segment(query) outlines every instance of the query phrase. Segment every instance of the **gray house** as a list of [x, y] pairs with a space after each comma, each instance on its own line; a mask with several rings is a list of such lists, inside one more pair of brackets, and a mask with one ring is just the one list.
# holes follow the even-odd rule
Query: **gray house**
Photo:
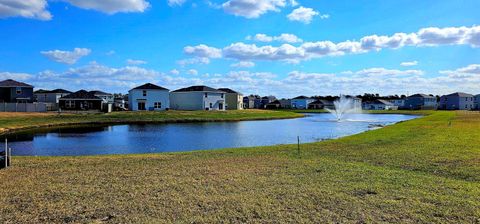
[[226, 109], [229, 110], [239, 110], [244, 109], [243, 100], [243, 95], [240, 93], [231, 89], [227, 88], [219, 88], [218, 90], [226, 92], [225, 96], [226, 100]]
[[33, 86], [25, 83], [16, 81], [11, 79], [6, 79], [8, 80], [0, 81], [0, 102], [9, 103], [32, 103], [34, 98], [33, 95]]
[[476, 95], [474, 97], [474, 109], [476, 110], [480, 110], [480, 94]]
[[176, 110], [225, 110], [225, 103], [226, 105], [225, 96], [226, 92], [206, 86], [193, 86], [189, 87], [176, 90], [170, 93], [170, 108]]
[[446, 110], [470, 110], [474, 109], [474, 96], [471, 94], [464, 93], [460, 92], [456, 92], [448, 95], [445, 95], [440, 98], [440, 102], [439, 109]]
[[405, 109], [420, 110], [432, 110], [437, 109], [437, 99], [435, 96], [423, 94], [415, 94], [406, 98], [404, 107]]
[[386, 100], [378, 99], [376, 100], [367, 102], [363, 102], [362, 110], [398, 110], [398, 106], [396, 106], [391, 102]]
[[61, 97], [68, 95], [73, 92], [71, 92], [63, 89], [59, 89], [51, 90], [52, 91], [46, 90], [41, 89], [34, 92], [34, 97], [36, 102], [51, 103], [58, 104]]

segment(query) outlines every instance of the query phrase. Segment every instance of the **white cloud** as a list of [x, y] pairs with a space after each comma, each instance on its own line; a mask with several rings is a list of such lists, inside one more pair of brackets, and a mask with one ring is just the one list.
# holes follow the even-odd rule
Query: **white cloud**
[[45, 51], [41, 51], [41, 54], [47, 57], [47, 58], [56, 62], [67, 64], [75, 64], [79, 59], [88, 55], [91, 53], [91, 50], [86, 48], [76, 48], [72, 51], [65, 51], [57, 50]]
[[[319, 16], [321, 14], [320, 13], [311, 8], [307, 8], [302, 6], [298, 8], [293, 10], [287, 17], [290, 21], [296, 21], [301, 22], [307, 24], [311, 23], [311, 22], [315, 16]], [[320, 18], [324, 19], [329, 18], [329, 15], [321, 15]]]
[[184, 66], [194, 64], [208, 64], [210, 63], [210, 59], [205, 57], [197, 57], [193, 58], [190, 58], [177, 61], [177, 64]]
[[238, 16], [240, 16], [251, 19], [260, 17], [262, 15], [270, 11], [278, 12], [282, 8], [286, 6], [286, 0], [230, 0], [222, 4], [222, 8], [223, 8], [225, 12]]
[[128, 65], [138, 65], [147, 64], [147, 62], [142, 60], [139, 60], [127, 59], [126, 62]]
[[465, 67], [459, 68], [455, 70], [450, 70], [440, 71], [440, 74], [446, 74], [450, 77], [475, 77], [480, 78], [480, 64], [472, 64]]
[[250, 68], [255, 66], [255, 63], [250, 61], [240, 61], [240, 62], [232, 64], [231, 63], [231, 67], [242, 68]]
[[145, 0], [62, 0], [69, 3], [77, 7], [84, 9], [100, 11], [109, 14], [113, 14], [121, 12], [143, 12], [150, 7], [150, 3]]
[[415, 66], [418, 65], [418, 61], [411, 61], [407, 62], [403, 62], [399, 65], [407, 67], [411, 66]]
[[21, 17], [42, 20], [49, 20], [53, 17], [47, 9], [46, 11], [47, 4], [46, 0], [0, 0], [0, 18], [15, 17]]
[[116, 54], [117, 53], [113, 50], [111, 50], [105, 53], [107, 56], [111, 56]]
[[181, 73], [176, 69], [174, 69], [170, 71], [170, 74], [174, 75], [178, 75]]
[[198, 75], [198, 71], [194, 69], [191, 69], [187, 71], [187, 74], [192, 75]]
[[168, 0], [167, 2], [170, 7], [179, 6], [183, 5], [186, 1], [187, 0]]
[[[349, 54], [358, 54], [385, 49], [398, 49], [406, 46], [421, 47], [425, 47], [447, 45], [469, 45], [475, 48], [480, 46], [480, 26], [474, 26], [472, 27], [425, 28], [416, 33], [396, 33], [391, 36], [382, 36], [374, 35], [366, 36], [357, 41], [347, 41], [336, 43], [329, 41], [306, 42], [299, 46], [293, 46], [289, 44], [285, 44], [278, 46], [258, 46], [254, 44], [247, 44], [240, 42], [232, 44], [223, 48], [222, 53], [223, 57], [234, 59], [241, 61], [266, 60], [275, 61], [284, 61], [294, 63], [315, 58], [330, 56], [339, 56]], [[261, 38], [265, 41], [274, 40], [274, 37], [270, 37], [262, 34]], [[252, 39], [257, 37], [249, 37]], [[209, 48], [205, 45], [204, 48]]]
[[197, 57], [206, 58], [219, 58], [222, 56], [221, 51], [221, 50], [216, 48], [210, 47], [206, 45], [202, 44], [195, 46], [188, 46], [184, 48], [184, 53], [188, 55]]
[[246, 40], [252, 40], [260, 42], [269, 42], [276, 41], [288, 43], [298, 43], [303, 42], [303, 40], [295, 35], [293, 34], [284, 33], [278, 36], [269, 36], [265, 34], [257, 34], [253, 37], [249, 36], [247, 36]]
[[22, 80], [26, 80], [31, 78], [34, 77], [30, 74], [26, 73], [20, 73], [4, 72], [0, 72], [0, 81], [2, 81], [6, 79]]
[[420, 70], [397, 70], [393, 69], [377, 68], [368, 68], [370, 69], [365, 69], [358, 71], [354, 74], [358, 76], [377, 76], [375, 77], [382, 76], [420, 76], [424, 74], [424, 72]]

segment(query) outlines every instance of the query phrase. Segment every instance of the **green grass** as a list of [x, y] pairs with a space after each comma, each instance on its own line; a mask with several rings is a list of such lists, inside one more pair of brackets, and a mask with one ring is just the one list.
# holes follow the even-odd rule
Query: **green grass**
[[181, 111], [147, 112], [117, 112], [105, 114], [65, 114], [59, 115], [55, 114], [29, 113], [0, 113], [0, 134], [3, 132], [14, 131], [22, 129], [28, 129], [64, 125], [95, 124], [135, 123], [150, 123], [183, 122], [197, 122], [220, 121], [231, 121], [254, 120], [293, 118], [303, 117], [303, 115], [291, 112], [256, 110], [236, 110], [234, 111]]
[[287, 145], [179, 153], [136, 155], [72, 157], [15, 157], [11, 168], [0, 172], [0, 223], [33, 222], [109, 222], [113, 223], [134, 222], [150, 223], [181, 222], [209, 223], [214, 222], [267, 222], [284, 223], [288, 222], [331, 223], [381, 223], [385, 222], [402, 223], [480, 223], [480, 113], [448, 112], [431, 112], [427, 116], [380, 129], [336, 140], [301, 145], [299, 154], [296, 145]]

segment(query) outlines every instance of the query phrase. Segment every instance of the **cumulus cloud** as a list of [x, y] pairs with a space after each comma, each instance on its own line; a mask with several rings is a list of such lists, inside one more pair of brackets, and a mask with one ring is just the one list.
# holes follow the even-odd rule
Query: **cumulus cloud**
[[179, 75], [180, 73], [181, 72], [176, 69], [174, 69], [169, 72], [169, 73], [173, 75]]
[[221, 50], [216, 48], [207, 46], [208, 45], [201, 44], [200, 45], [194, 46], [188, 46], [184, 48], [184, 53], [188, 55], [197, 57], [206, 58], [219, 58], [223, 55], [222, 54]]
[[168, 0], [167, 2], [170, 7], [179, 6], [183, 5], [186, 1], [187, 0]]
[[187, 74], [192, 75], [198, 75], [198, 71], [194, 69], [191, 69], [187, 71]]
[[266, 13], [270, 11], [278, 12], [282, 8], [287, 5], [285, 0], [230, 0], [222, 4], [222, 7], [226, 13], [232, 14], [236, 16], [241, 16], [250, 19], [257, 18]]
[[10, 79], [19, 80], [25, 80], [29, 79], [33, 77], [31, 74], [26, 73], [22, 73], [6, 72], [0, 72], [0, 80]]
[[[217, 53], [217, 55], [222, 55], [226, 58], [236, 59], [240, 61], [266, 60], [275, 61], [298, 62], [326, 56], [339, 56], [349, 54], [356, 54], [367, 53], [373, 51], [379, 51], [383, 49], [397, 49], [408, 46], [419, 47], [425, 47], [447, 45], [468, 45], [475, 48], [480, 46], [480, 26], [475, 26], [471, 27], [424, 28], [415, 33], [396, 33], [390, 36], [382, 36], [374, 35], [366, 36], [357, 41], [348, 40], [343, 42], [336, 43], [329, 41], [305, 42], [299, 46], [295, 46], [288, 44], [283, 44], [279, 46], [265, 45], [267, 46], [258, 46], [254, 44], [248, 44], [240, 42], [234, 43], [227, 46], [222, 49], [222, 53]], [[264, 41], [272, 41], [275, 39], [266, 35], [261, 35], [260, 38]], [[207, 45], [202, 48], [209, 48]]]
[[418, 61], [409, 61], [407, 62], [402, 62], [400, 65], [405, 67], [414, 66], [418, 65]]
[[307, 24], [311, 23], [311, 22], [315, 16], [320, 16], [321, 19], [325, 19], [329, 18], [329, 15], [325, 14], [326, 15], [320, 15], [320, 13], [311, 8], [307, 8], [302, 6], [298, 8], [293, 10], [287, 17], [290, 21], [296, 21], [301, 22], [305, 24]]
[[42, 20], [49, 20], [53, 17], [47, 9], [46, 11], [47, 4], [46, 0], [20, 0], [22, 1], [14, 0], [0, 0], [0, 18], [15, 17], [21, 17]]
[[147, 62], [142, 60], [127, 59], [126, 62], [128, 65], [140, 65], [147, 64]]
[[150, 3], [145, 0], [100, 0], [102, 1], [96, 0], [62, 0], [69, 3], [77, 7], [84, 9], [100, 11], [109, 14], [113, 14], [121, 12], [143, 12], [150, 7]]
[[90, 54], [92, 50], [85, 48], [76, 48], [72, 51], [53, 50], [49, 51], [41, 51], [40, 53], [49, 59], [54, 61], [57, 62], [67, 64], [74, 64], [80, 59]]
[[231, 67], [240, 68], [250, 68], [255, 66], [255, 63], [250, 61], [240, 61], [240, 62], [232, 64], [231, 63]]
[[458, 78], [459, 77], [465, 77], [480, 78], [480, 64], [472, 64], [465, 67], [459, 68], [455, 70], [448, 70], [440, 71], [441, 74], [447, 74], [448, 76], [453, 78], [454, 77]]
[[275, 41], [289, 43], [298, 43], [303, 42], [303, 40], [295, 35], [293, 34], [284, 33], [278, 36], [271, 36], [264, 34], [257, 34], [254, 36], [247, 36], [246, 40], [252, 40], [260, 42], [270, 42]]
[[208, 64], [210, 63], [210, 59], [205, 57], [196, 57], [192, 58], [184, 59], [177, 61], [177, 64], [182, 65], [180, 66], [185, 66], [193, 64]]

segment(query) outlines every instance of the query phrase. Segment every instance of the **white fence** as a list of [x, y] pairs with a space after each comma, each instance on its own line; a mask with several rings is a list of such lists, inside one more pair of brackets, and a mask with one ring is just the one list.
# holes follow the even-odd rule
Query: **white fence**
[[0, 103], [0, 112], [47, 112], [51, 107], [52, 109], [52, 105], [47, 103]]

